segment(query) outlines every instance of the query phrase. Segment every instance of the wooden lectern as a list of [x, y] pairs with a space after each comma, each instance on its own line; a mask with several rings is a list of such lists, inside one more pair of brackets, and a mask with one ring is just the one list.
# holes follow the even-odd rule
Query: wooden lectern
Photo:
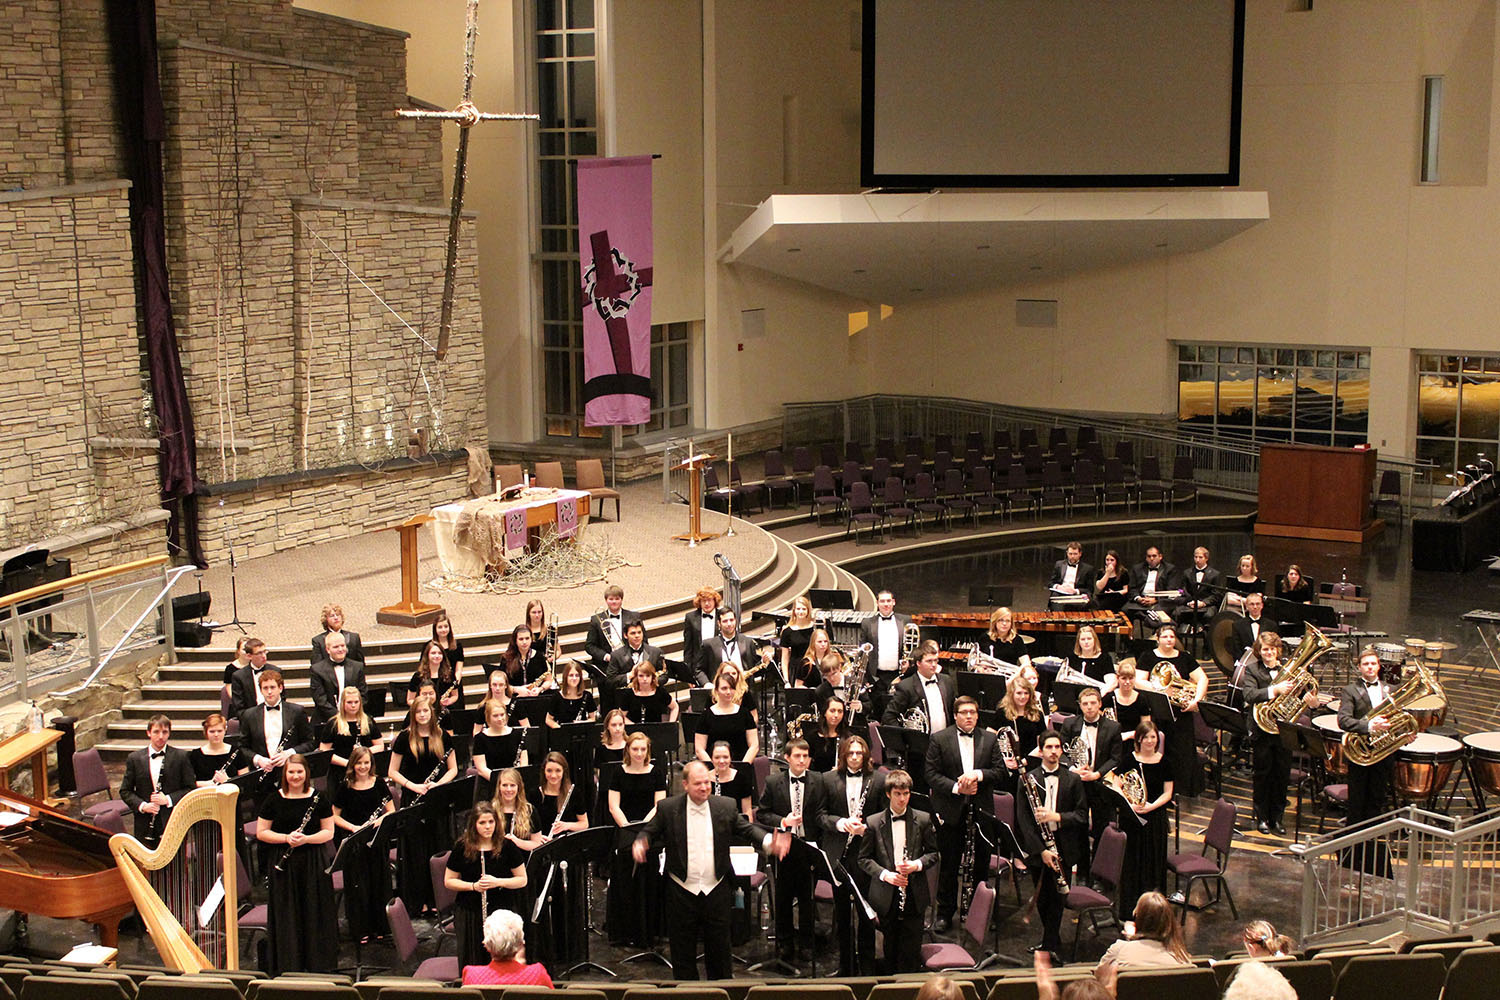
[[417, 531], [421, 526], [434, 520], [431, 514], [418, 514], [399, 524], [383, 530], [396, 530], [400, 535], [402, 598], [400, 603], [379, 609], [376, 616], [377, 623], [415, 628], [431, 624], [443, 610], [441, 606], [422, 602], [419, 597], [418, 572], [419, 568]]
[[1285, 444], [1263, 444], [1259, 456], [1259, 506], [1255, 535], [1333, 541], [1360, 544], [1380, 534], [1384, 523], [1373, 516], [1372, 494], [1376, 475], [1377, 453], [1373, 448], [1351, 448]]
[[673, 467], [673, 471], [686, 469], [689, 474], [689, 528], [687, 533], [674, 535], [674, 539], [687, 541], [690, 547], [696, 546], [699, 542], [720, 537], [719, 533], [702, 532], [701, 527], [702, 495], [703, 470], [707, 463], [713, 460], [714, 456], [704, 453], [690, 457]]

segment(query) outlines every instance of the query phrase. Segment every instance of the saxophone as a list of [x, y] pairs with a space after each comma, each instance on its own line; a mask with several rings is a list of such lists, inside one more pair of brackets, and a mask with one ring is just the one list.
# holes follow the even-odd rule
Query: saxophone
[[1306, 627], [1308, 633], [1298, 647], [1296, 653], [1283, 670], [1279, 683], [1289, 684], [1287, 690], [1272, 700], [1253, 705], [1253, 715], [1257, 726], [1265, 733], [1273, 735], [1279, 733], [1279, 722], [1293, 722], [1304, 709], [1304, 698], [1318, 693], [1318, 684], [1309, 667], [1312, 661], [1332, 648], [1333, 644], [1317, 627], [1309, 623]]
[[1446, 694], [1425, 665], [1418, 663], [1414, 674], [1393, 691], [1388, 699], [1365, 714], [1363, 721], [1385, 718], [1390, 727], [1382, 733], [1345, 733], [1342, 740], [1345, 755], [1350, 762], [1363, 766], [1377, 764], [1407, 744], [1419, 731], [1415, 718], [1405, 709], [1415, 700], [1430, 696], [1438, 696], [1446, 706]]
[[1035, 818], [1042, 810], [1038, 797], [1038, 788], [1034, 774], [1028, 773], [1023, 775], [1020, 784], [1026, 795], [1033, 819], [1036, 823], [1044, 850], [1053, 853], [1058, 859], [1058, 868], [1055, 873], [1057, 891], [1065, 898], [1070, 890], [1065, 876], [1062, 871], [1062, 859], [1053, 833], [1048, 825]]

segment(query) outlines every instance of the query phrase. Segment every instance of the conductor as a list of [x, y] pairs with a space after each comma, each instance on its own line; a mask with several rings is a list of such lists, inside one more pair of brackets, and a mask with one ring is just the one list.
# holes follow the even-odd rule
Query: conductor
[[689, 761], [683, 772], [684, 793], [662, 800], [631, 847], [636, 864], [645, 863], [653, 843], [664, 845], [668, 877], [666, 908], [673, 975], [678, 981], [699, 979], [696, 958], [700, 937], [704, 948], [706, 973], [711, 980], [731, 977], [730, 927], [732, 899], [730, 840], [738, 839], [784, 859], [790, 847], [790, 834], [769, 832], [748, 822], [733, 799], [712, 795], [711, 771], [703, 761]]

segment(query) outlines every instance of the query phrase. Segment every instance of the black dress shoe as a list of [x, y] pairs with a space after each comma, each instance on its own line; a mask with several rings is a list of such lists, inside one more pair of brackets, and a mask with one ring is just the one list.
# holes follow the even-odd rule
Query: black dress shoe
[[1287, 836], [1287, 829], [1279, 822], [1275, 823], [1271, 828], [1273, 833], [1279, 836]]
[[1257, 831], [1262, 834], [1267, 835], [1271, 834], [1271, 827], [1266, 821], [1260, 821], [1257, 826]]
[[933, 929], [936, 933], [946, 933], [950, 931], [953, 925], [952, 917], [939, 917], [934, 924]]

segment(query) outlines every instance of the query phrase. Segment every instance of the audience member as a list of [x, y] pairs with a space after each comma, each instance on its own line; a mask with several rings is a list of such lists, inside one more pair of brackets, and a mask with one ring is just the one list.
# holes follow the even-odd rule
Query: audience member
[[501, 909], [490, 913], [483, 925], [483, 945], [492, 960], [486, 965], [465, 966], [462, 971], [462, 985], [527, 985], [553, 988], [553, 983], [545, 967], [539, 963], [527, 964], [525, 957], [524, 925], [521, 917], [510, 910]]

